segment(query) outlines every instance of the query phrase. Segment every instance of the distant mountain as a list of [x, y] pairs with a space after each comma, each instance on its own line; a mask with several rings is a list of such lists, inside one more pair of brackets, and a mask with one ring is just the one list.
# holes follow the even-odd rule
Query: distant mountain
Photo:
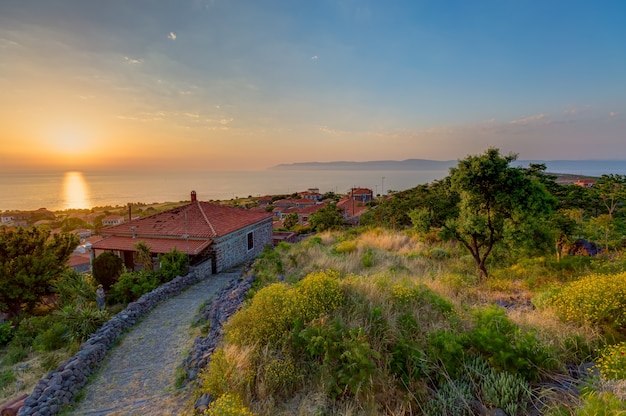
[[[408, 159], [403, 161], [387, 160], [358, 162], [350, 161], [318, 162], [308, 162], [285, 164], [281, 164], [271, 167], [272, 170], [306, 170], [345, 171], [349, 170], [356, 171], [443, 171], [457, 165], [457, 160], [442, 161], [421, 159]], [[548, 172], [581, 175], [599, 176], [610, 173], [626, 175], [626, 160], [517, 160], [512, 163], [513, 166], [527, 166], [531, 163], [545, 163]]]
[[383, 171], [404, 170], [447, 170], [449, 167], [457, 165], [457, 161], [453, 160], [449, 161], [442, 161], [419, 159], [408, 159], [400, 161], [388, 160], [357, 162], [351, 161], [317, 162], [308, 162], [285, 164], [280, 164], [270, 168], [274, 170], [379, 170]]

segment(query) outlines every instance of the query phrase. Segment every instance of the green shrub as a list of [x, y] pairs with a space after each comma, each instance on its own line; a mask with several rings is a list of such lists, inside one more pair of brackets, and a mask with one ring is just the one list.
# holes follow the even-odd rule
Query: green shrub
[[626, 327], [626, 272], [613, 275], [591, 275], [574, 282], [565, 285], [561, 291], [553, 297], [552, 304], [563, 319], [575, 321], [580, 323], [606, 325], [614, 328], [621, 329]]
[[470, 406], [470, 404], [474, 399], [472, 386], [464, 380], [446, 380], [443, 384], [435, 393], [434, 397], [427, 402], [424, 410], [424, 414], [430, 416], [439, 416], [443, 415], [458, 416], [471, 416], [475, 414]]
[[344, 394], [356, 395], [363, 389], [369, 387], [372, 380], [372, 376], [377, 370], [377, 361], [381, 355], [371, 347], [362, 328], [349, 329], [344, 327], [337, 318], [327, 323], [322, 321], [307, 327], [294, 335], [295, 347], [305, 351], [308, 356], [321, 364], [322, 372], [325, 376], [323, 380], [328, 394], [334, 398]]
[[597, 367], [603, 379], [608, 380], [626, 380], [626, 342], [622, 342], [617, 344], [606, 347], [601, 353], [596, 362]]
[[185, 275], [188, 267], [188, 258], [186, 254], [174, 248], [174, 249], [167, 253], [159, 255], [160, 266], [157, 272], [157, 276], [161, 283], [166, 283], [179, 276]]
[[1, 372], [0, 373], [0, 389], [3, 389], [16, 381], [16, 376], [13, 370], [6, 370]]
[[434, 260], [446, 260], [450, 258], [450, 254], [446, 250], [438, 248], [432, 248], [427, 254], [428, 258]]
[[509, 320], [504, 310], [497, 306], [493, 306], [477, 310], [474, 317], [475, 327], [468, 335], [468, 346], [487, 357], [491, 365], [497, 369], [519, 374], [528, 380], [534, 380], [538, 378], [540, 369], [553, 369], [557, 364], [552, 352], [545, 347], [538, 341], [533, 332], [524, 332], [516, 324]]
[[274, 345], [287, 333], [293, 322], [290, 312], [293, 301], [293, 292], [286, 284], [275, 283], [267, 286], [258, 291], [247, 307], [236, 312], [226, 324], [226, 336], [228, 341], [240, 346], [244, 345], [267, 344]]
[[279, 392], [283, 395], [287, 395], [292, 391], [295, 386], [299, 384], [303, 375], [296, 366], [293, 357], [275, 357], [265, 364], [263, 368], [263, 373], [266, 387], [269, 392]]
[[438, 330], [429, 334], [428, 339], [428, 354], [431, 361], [438, 363], [444, 367], [446, 373], [455, 379], [459, 374], [462, 369], [467, 349], [467, 338], [465, 334], [444, 330]]
[[160, 285], [160, 281], [154, 272], [148, 271], [140, 271], [136, 272], [126, 272], [121, 275], [116, 283], [112, 287], [110, 298], [114, 301], [125, 304], [137, 299], [143, 294], [148, 293], [156, 288]]
[[337, 254], [348, 254], [356, 251], [357, 249], [357, 242], [348, 240], [349, 241], [344, 241], [340, 242], [334, 247], [333, 248], [333, 252]]
[[110, 251], [106, 251], [98, 256], [93, 260], [92, 266], [94, 279], [100, 284], [102, 284], [105, 290], [109, 290], [111, 286], [115, 283], [122, 272], [124, 268], [122, 259]]
[[33, 344], [33, 349], [41, 351], [52, 351], [60, 348], [66, 345], [67, 340], [66, 338], [67, 328], [62, 322], [57, 322], [35, 337]]
[[7, 346], [2, 359], [2, 363], [5, 365], [13, 365], [18, 363], [28, 357], [29, 353], [28, 348], [20, 345], [11, 343]]
[[62, 307], [66, 305], [72, 304], [76, 306], [80, 306], [95, 302], [96, 296], [96, 285], [91, 275], [82, 274], [70, 269], [64, 273], [58, 281], [54, 285], [54, 289], [58, 296], [57, 304]]
[[330, 312], [342, 304], [344, 297], [340, 289], [339, 278], [339, 273], [332, 271], [325, 272], [314, 272], [308, 275], [294, 286], [278, 283], [271, 284], [258, 291], [247, 307], [237, 312], [229, 321], [227, 325], [226, 335], [228, 340], [238, 345], [268, 344], [273, 345], [282, 339], [288, 336], [296, 321], [308, 322]]
[[271, 283], [274, 283], [278, 281], [278, 276], [284, 274], [284, 265], [280, 253], [269, 246], [266, 246], [262, 252], [255, 261], [252, 269], [255, 276], [255, 280], [253, 283], [253, 289], [250, 294], [255, 294], [255, 291]]
[[221, 395], [217, 400], [210, 403], [204, 414], [206, 416], [254, 416], [254, 414], [244, 405], [242, 400], [237, 396], [229, 393]]
[[482, 381], [481, 388], [483, 398], [486, 404], [503, 409], [507, 415], [514, 416], [521, 413], [531, 396], [531, 390], [529, 384], [522, 377], [504, 371], [502, 372], [491, 371]]
[[370, 249], [368, 249], [363, 255], [361, 259], [361, 263], [364, 268], [370, 268], [374, 266], [375, 264], [375, 260], [374, 251]]
[[5, 345], [12, 339], [13, 335], [13, 331], [11, 322], [5, 322], [0, 324], [0, 347], [3, 347]]
[[330, 270], [322, 272], [314, 272], [309, 274], [294, 286], [292, 298], [291, 313], [292, 319], [299, 319], [306, 323], [312, 320], [329, 313], [343, 304], [344, 300], [344, 296], [340, 288], [340, 272]]
[[577, 411], [577, 416], [621, 416], [626, 415], [626, 401], [622, 400], [609, 392], [599, 392], [591, 391], [584, 394], [582, 407]]
[[54, 324], [55, 319], [51, 314], [46, 316], [31, 316], [21, 320], [15, 332], [11, 345], [16, 345], [29, 348], [31, 347], [35, 338], [49, 328]]
[[108, 312], [104, 309], [97, 308], [96, 306], [87, 306], [80, 308], [72, 305], [68, 305], [54, 313], [67, 330], [64, 336], [71, 342], [80, 342], [84, 341], [109, 319]]

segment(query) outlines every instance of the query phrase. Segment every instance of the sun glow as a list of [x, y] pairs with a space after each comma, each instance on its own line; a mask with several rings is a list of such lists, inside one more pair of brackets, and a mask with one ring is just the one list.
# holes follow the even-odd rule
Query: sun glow
[[63, 209], [78, 208], [91, 208], [91, 199], [88, 186], [81, 172], [75, 171], [65, 173], [63, 184], [63, 195], [62, 200]]

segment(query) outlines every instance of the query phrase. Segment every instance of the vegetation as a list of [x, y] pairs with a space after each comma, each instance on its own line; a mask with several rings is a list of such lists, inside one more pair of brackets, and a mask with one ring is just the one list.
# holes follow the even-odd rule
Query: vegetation
[[[236, 407], [261, 415], [314, 414], [470, 415], [498, 408], [508, 415], [522, 415], [538, 409], [542, 414], [563, 415], [619, 414], [624, 411], [624, 349], [626, 334], [623, 320], [625, 276], [623, 178], [612, 174], [599, 179], [596, 189], [558, 184], [541, 163], [513, 169], [514, 156], [501, 156], [496, 148], [460, 161], [445, 179], [396, 193], [361, 218], [364, 227], [342, 231], [325, 231], [294, 245], [280, 244], [275, 250], [266, 250], [253, 265], [256, 280], [246, 305], [227, 322], [223, 342], [202, 375], [202, 391], [219, 398], [230, 394], [241, 400]], [[599, 369], [574, 378], [568, 370], [591, 362]], [[344, 228], [337, 223], [311, 220], [318, 231]], [[564, 382], [582, 388], [583, 395], [562, 387]]]
[[66, 233], [50, 235], [51, 232], [36, 228], [29, 229], [19, 228], [0, 233], [0, 310], [8, 314], [10, 318], [17, 318], [23, 311], [32, 312], [34, 308], [44, 300], [44, 296], [52, 294], [51, 285], [61, 274], [70, 255], [79, 242], [75, 235]]
[[[13, 322], [0, 323], [0, 403], [22, 392], [28, 392], [39, 379], [77, 351], [79, 346], [127, 302], [187, 271], [187, 256], [175, 250], [159, 257], [161, 269], [154, 271], [125, 272], [118, 279], [113, 272], [108, 275], [113, 282], [107, 299], [110, 307], [98, 308], [96, 301], [96, 287], [98, 281], [88, 274], [82, 274], [62, 266], [65, 260], [55, 270], [49, 263], [50, 252], [60, 255], [72, 250], [66, 245], [75, 238], [71, 234], [67, 240], [50, 237], [43, 239], [47, 232], [36, 230], [21, 231], [31, 238], [20, 235], [21, 239], [14, 238], [10, 241], [36, 241], [31, 246], [39, 248], [22, 259], [18, 258], [16, 263], [25, 266], [42, 264], [50, 266], [50, 272], [58, 270], [58, 275], [47, 280], [46, 292], [33, 292], [28, 295], [34, 299], [32, 307], [23, 307], [23, 312], [15, 317]], [[118, 261], [112, 261], [111, 257], [105, 253], [96, 258], [101, 259], [99, 272], [122, 267], [118, 257], [112, 255]], [[24, 270], [40, 272], [38, 267], [29, 267]], [[46, 246], [56, 244], [55, 249]], [[12, 271], [20, 269], [13, 267]]]

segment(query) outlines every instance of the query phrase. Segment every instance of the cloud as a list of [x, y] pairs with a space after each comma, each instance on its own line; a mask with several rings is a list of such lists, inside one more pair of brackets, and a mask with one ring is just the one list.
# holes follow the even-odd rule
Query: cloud
[[318, 60], [318, 56], [316, 55], [313, 56], [309, 59], [314, 60]]
[[8, 39], [2, 38], [0, 38], [0, 48], [3, 48], [16, 47], [20, 45], [16, 42]]
[[618, 115], [618, 113], [613, 111], [609, 113], [609, 116], [612, 118]]
[[544, 119], [547, 116], [544, 114], [537, 114], [535, 115], [515, 120], [510, 121], [509, 123], [512, 124], [527, 124]]
[[176, 40], [177, 36], [174, 32], [170, 32], [168, 35], [168, 39], [175, 40]]
[[127, 56], [125, 56], [124, 59], [127, 63], [135, 65], [140, 63], [143, 61], [140, 59], [136, 59], [130, 58]]

